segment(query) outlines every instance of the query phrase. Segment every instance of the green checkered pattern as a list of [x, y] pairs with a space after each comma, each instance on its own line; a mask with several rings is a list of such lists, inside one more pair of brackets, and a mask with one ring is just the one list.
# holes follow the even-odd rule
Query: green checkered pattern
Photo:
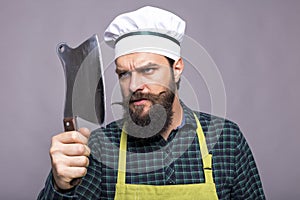
[[[160, 136], [155, 136], [149, 139], [139, 139], [128, 136], [127, 150], [126, 183], [131, 184], [165, 185], [174, 184], [185, 184], [202, 183], [205, 181], [202, 166], [202, 162], [200, 149], [196, 132], [196, 123], [192, 111], [182, 103], [184, 111], [184, 117], [183, 124], [177, 129], [172, 131], [167, 141]], [[256, 200], [265, 199], [263, 189], [253, 156], [249, 147], [238, 126], [233, 122], [204, 113], [194, 112], [198, 117], [205, 135], [207, 144], [209, 151], [213, 156], [213, 175], [219, 199], [226, 199]], [[122, 121], [110, 123], [106, 128], [99, 129], [93, 132], [89, 141], [89, 145], [92, 151], [90, 158], [90, 163], [87, 174], [83, 179], [81, 184], [73, 189], [62, 193], [55, 191], [52, 180], [52, 173], [48, 177], [44, 188], [40, 193], [38, 199], [88, 199], [93, 200], [97, 199], [108, 200], [114, 199], [115, 189], [117, 178], [119, 149]]]

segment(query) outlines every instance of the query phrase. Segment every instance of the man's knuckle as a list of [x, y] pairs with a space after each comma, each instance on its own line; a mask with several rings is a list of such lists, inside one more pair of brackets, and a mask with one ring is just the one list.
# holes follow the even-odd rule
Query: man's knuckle
[[57, 165], [56, 168], [56, 172], [58, 177], [64, 177], [66, 172], [64, 167], [60, 165]]
[[81, 176], [85, 176], [87, 172], [87, 168], [85, 167], [81, 167], [79, 170], [79, 172]]
[[85, 149], [84, 145], [80, 144], [78, 144], [77, 147], [77, 151], [79, 155], [83, 155], [85, 151]]
[[88, 156], [89, 156], [91, 152], [91, 149], [87, 146], [86, 145], [87, 155]]
[[63, 160], [63, 164], [66, 166], [71, 166], [72, 164], [72, 162], [70, 158], [68, 157]]
[[76, 131], [72, 131], [74, 132], [71, 132], [71, 137], [73, 141], [77, 141], [79, 137], [78, 133]]
[[57, 168], [55, 169], [59, 169], [63, 168], [64, 163], [63, 162], [62, 160], [56, 157], [55, 156], [52, 160], [52, 163], [53, 167]]
[[51, 144], [55, 144], [57, 141], [57, 134], [55, 137], [54, 135], [51, 139]]
[[84, 161], [83, 162], [84, 166], [88, 166], [89, 164], [89, 159], [86, 157], [84, 157]]
[[59, 150], [59, 149], [54, 146], [52, 146], [49, 151], [49, 154], [52, 155], [56, 154]]
[[62, 156], [60, 154], [60, 150], [57, 148], [52, 148], [49, 150], [49, 154], [52, 161], [53, 162], [59, 163], [60, 159], [59, 161], [59, 157]]

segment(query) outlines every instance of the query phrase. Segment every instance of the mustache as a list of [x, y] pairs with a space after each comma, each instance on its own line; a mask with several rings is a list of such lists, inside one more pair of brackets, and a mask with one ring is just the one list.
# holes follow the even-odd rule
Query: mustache
[[159, 100], [161, 96], [164, 92], [158, 93], [160, 94], [144, 93], [140, 92], [136, 92], [132, 94], [132, 95], [125, 99], [125, 102], [131, 103], [135, 101], [144, 100], [142, 99], [153, 101], [151, 102]]
[[163, 95], [167, 92], [163, 91], [158, 94], [149, 93], [135, 92], [128, 96], [129, 97], [124, 98], [122, 102], [115, 102], [111, 104], [114, 105], [118, 105], [127, 106], [131, 103], [136, 102], [134, 101], [144, 100], [148, 100], [152, 102], [153, 103], [159, 101], [159, 100], [161, 97]]

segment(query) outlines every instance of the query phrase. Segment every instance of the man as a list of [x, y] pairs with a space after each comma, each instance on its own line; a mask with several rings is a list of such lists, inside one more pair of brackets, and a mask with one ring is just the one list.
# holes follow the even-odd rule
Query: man
[[[77, 132], [67, 132], [59, 134], [53, 137], [50, 152], [52, 163], [52, 170], [38, 199], [189, 199], [265, 199], [261, 183], [254, 159], [247, 143], [237, 125], [233, 122], [203, 113], [192, 111], [179, 99], [178, 92], [180, 77], [184, 68], [184, 64], [180, 54], [180, 43], [184, 35], [185, 23], [181, 18], [167, 11], [151, 7], [145, 7], [132, 12], [123, 14], [114, 19], [108, 27], [104, 35], [105, 41], [115, 49], [115, 59], [116, 69], [123, 98], [124, 115], [123, 119], [113, 122], [106, 127], [94, 131], [91, 135], [87, 129], [82, 128]], [[82, 177], [81, 183], [75, 186], [71, 184], [72, 179]]]

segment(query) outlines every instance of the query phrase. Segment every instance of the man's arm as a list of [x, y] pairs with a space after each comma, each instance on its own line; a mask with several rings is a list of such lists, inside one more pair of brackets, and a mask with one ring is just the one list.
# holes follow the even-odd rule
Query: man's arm
[[236, 142], [237, 146], [235, 152], [235, 175], [234, 182], [232, 190], [232, 199], [251, 200], [255, 199], [256, 200], [264, 200], [265, 198], [262, 185], [260, 178], [254, 158], [245, 138], [240, 131]]
[[45, 186], [41, 191], [38, 196], [37, 200], [60, 200], [64, 199], [65, 200], [72, 199], [76, 199], [75, 190], [75, 188], [73, 188], [68, 191], [66, 191], [63, 193], [56, 190], [53, 183], [53, 177], [52, 172], [50, 172], [46, 181]]
[[50, 173], [46, 181], [45, 186], [38, 196], [38, 200], [71, 200], [79, 199], [83, 200], [100, 199], [101, 191], [101, 179], [102, 175], [101, 170], [101, 165], [91, 154], [90, 158], [89, 156], [90, 164], [87, 169], [87, 173], [85, 177], [82, 178], [82, 182], [77, 186], [69, 190], [63, 191], [58, 191], [54, 188], [52, 170]]
[[70, 184], [71, 180], [85, 176], [87, 172], [87, 168], [89, 164], [89, 160], [90, 150], [87, 145], [90, 134], [89, 129], [82, 128], [78, 132], [74, 131], [70, 132], [65, 132], [57, 135], [52, 138], [50, 153], [52, 169], [46, 181], [45, 187], [40, 193], [38, 199], [74, 199], [75, 195], [75, 186]]

